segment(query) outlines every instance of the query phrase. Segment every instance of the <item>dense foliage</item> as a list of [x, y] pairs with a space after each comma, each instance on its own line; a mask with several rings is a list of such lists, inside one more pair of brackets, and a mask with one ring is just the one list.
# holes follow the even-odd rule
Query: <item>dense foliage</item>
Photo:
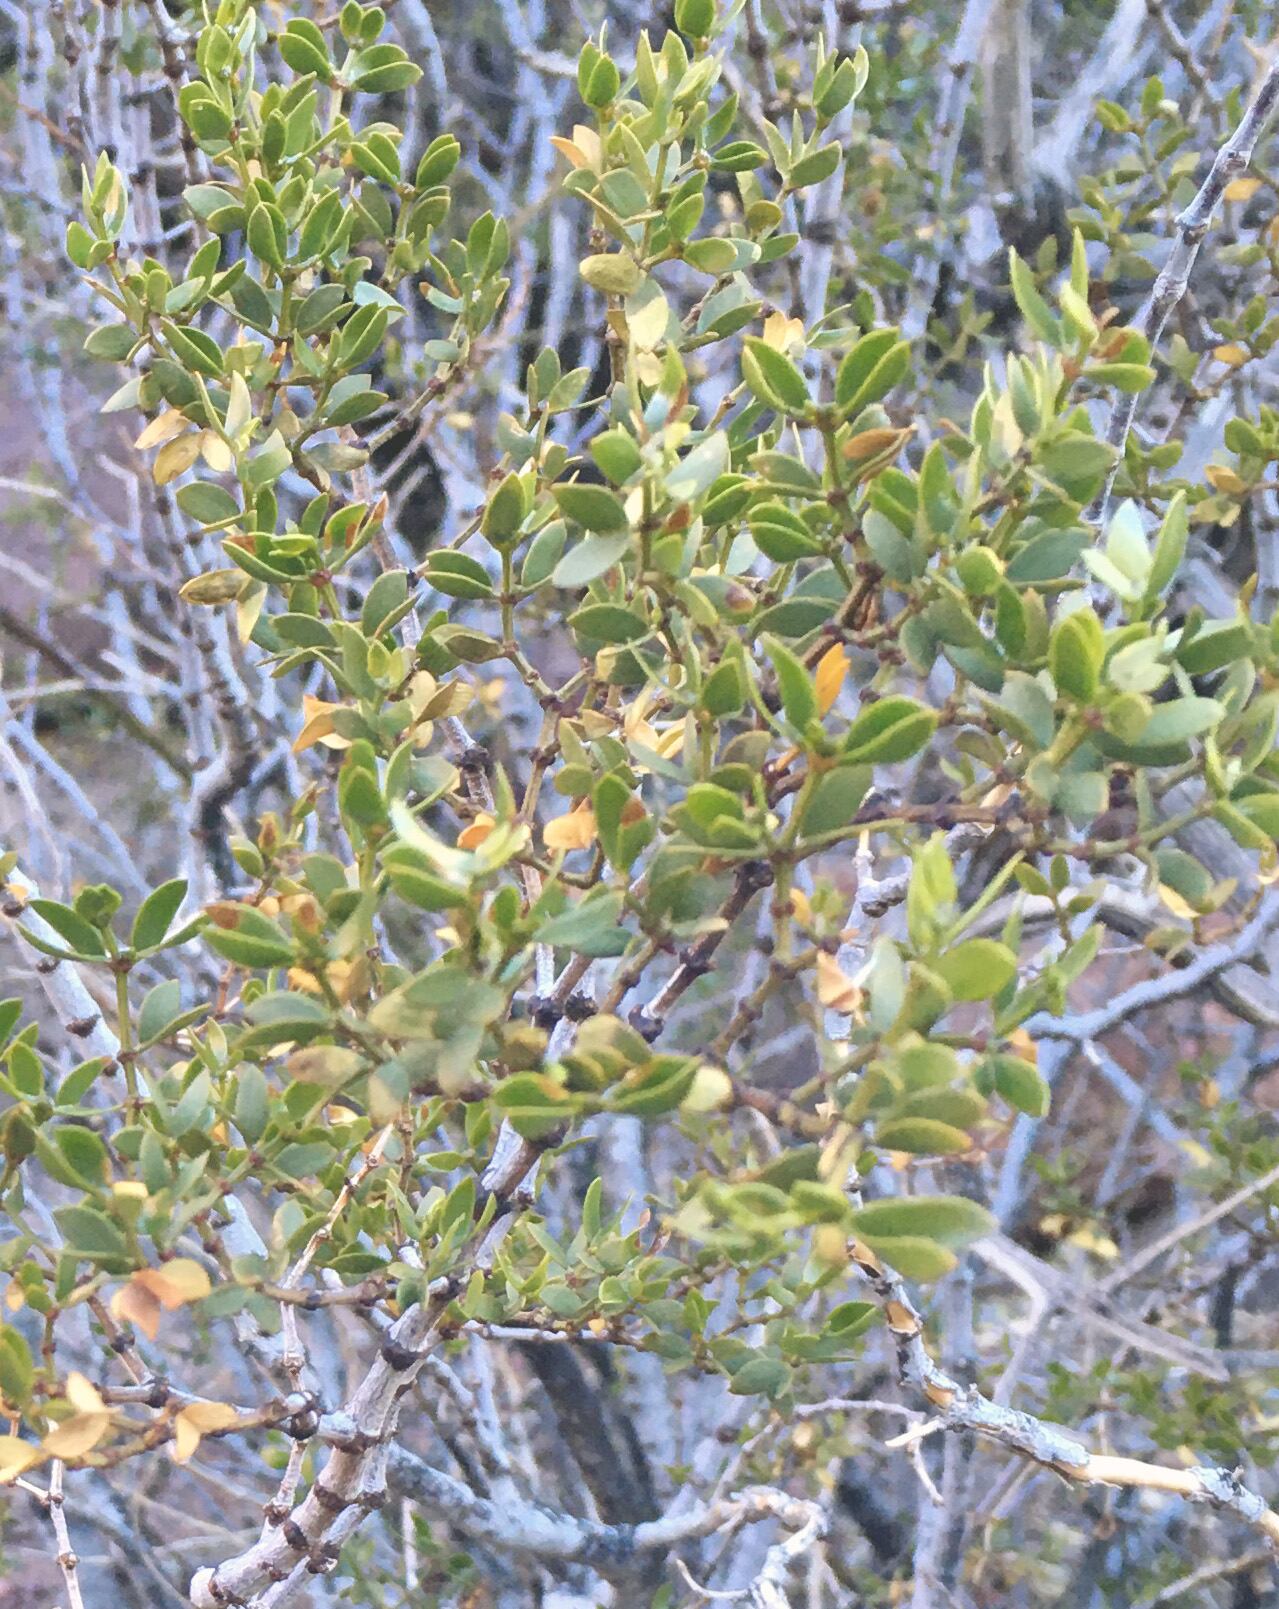
[[[196, 653], [215, 758], [192, 770], [190, 814], [168, 813], [168, 876], [102, 876], [43, 898], [17, 847], [4, 858], [11, 918], [67, 1035], [17, 998], [1, 1007], [7, 1323], [0, 1330], [0, 1479], [21, 1479], [62, 1525], [63, 1493], [165, 1458], [276, 1485], [260, 1535], [218, 1536], [195, 1557], [190, 1603], [274, 1605], [337, 1581], [342, 1603], [390, 1603], [426, 1603], [533, 1602], [544, 1581], [616, 1604], [697, 1602], [706, 1578], [759, 1605], [889, 1601], [912, 1578], [916, 1603], [1060, 1602], [1091, 1494], [1171, 1493], [1220, 1511], [1161, 1523], [1279, 1535], [1279, 1520], [1235, 1466], [1274, 1453], [1265, 1372], [1204, 1395], [1232, 1372], [1198, 1341], [1212, 1291], [1181, 1285], [1164, 1345], [1159, 1310], [1130, 1313], [1118, 1333], [1137, 1358], [1107, 1381], [1033, 1356], [1053, 1271], [1017, 1241], [1028, 1150], [1073, 1056], [1099, 1067], [1140, 1124], [1151, 1106], [1103, 1042], [1132, 1017], [1234, 979], [1226, 1006], [1270, 1026], [1239, 976], [1279, 921], [1279, 634], [1254, 577], [1223, 603], [1187, 584], [1197, 544], [1262, 505], [1279, 451], [1277, 415], [1233, 390], [1273, 344], [1276, 229], [1237, 223], [1268, 180], [1244, 172], [1279, 79], [1225, 104], [1217, 165], [1160, 81], [1099, 115], [1122, 148], [1054, 235], [1000, 255], [988, 309], [917, 321], [907, 208], [945, 204], [946, 177], [888, 172], [853, 269], [817, 227], [892, 82], [863, 43], [836, 51], [813, 29], [767, 105], [744, 76], [767, 53], [753, 5], [677, 0], [671, 27], [585, 42], [558, 134], [550, 230], [582, 227], [580, 305], [603, 333], [593, 365], [508, 328], [521, 221], [479, 208], [453, 133], [405, 130], [422, 67], [359, 0], [336, 12], [207, 0], [176, 95], [186, 184], [149, 226], [111, 153], [94, 156], [64, 245], [101, 309], [84, 351], [125, 371], [105, 413], [139, 415], [147, 501], [186, 577], [169, 607]], [[1188, 1067], [1190, 1118], [1149, 1120], [1197, 1165], [1206, 1195], [1141, 1269], [1234, 1209], [1274, 1201], [1274, 1138], [1236, 1102], [1204, 1129], [1220, 1090]], [[388, 455], [439, 410], [479, 441], [477, 494], [411, 549], [382, 481]], [[907, 1433], [895, 1454], [925, 1509], [913, 1561], [858, 1463], [868, 1413]], [[541, 1383], [580, 1472], [561, 1508], [530, 1482], [550, 1428], [508, 1429], [519, 1395], [481, 1346]], [[1205, 273], [1227, 305], [1202, 357], [1180, 325], [1155, 351], [1223, 198], [1236, 236]], [[1060, 1157], [1041, 1161], [1038, 1217], [1104, 1260], [1119, 1253]], [[1026, 1338], [972, 1333], [953, 1310], [988, 1264], [1039, 1304]], [[973, 1528], [972, 1436], [1041, 1483], [1018, 1532], [994, 1508]], [[1182, 472], [1186, 419], [1231, 394], [1241, 403], [1211, 464]], [[833, 1544], [830, 1465], [847, 1456], [837, 1496], [871, 1541]], [[1187, 1567], [1176, 1548], [1141, 1560], [1149, 1590]], [[474, 405], [500, 352], [520, 379]], [[1105, 1436], [1084, 1425], [1097, 1390], [1118, 1410]], [[389, 1486], [407, 1501], [390, 1526], [374, 1516]], [[1128, 937], [1121, 987], [1107, 926]], [[928, 1468], [950, 1431], [941, 1492]]]

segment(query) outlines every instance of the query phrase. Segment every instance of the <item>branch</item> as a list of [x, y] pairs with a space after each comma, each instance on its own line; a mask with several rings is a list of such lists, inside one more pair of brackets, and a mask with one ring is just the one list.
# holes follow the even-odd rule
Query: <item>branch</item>
[[[319, 1432], [331, 1449], [325, 1466], [300, 1504], [248, 1549], [218, 1565], [200, 1569], [190, 1582], [189, 1597], [196, 1609], [217, 1609], [261, 1597], [262, 1606], [282, 1604], [309, 1575], [325, 1574], [336, 1566], [342, 1543], [366, 1513], [382, 1508], [386, 1498], [386, 1473], [403, 1403], [426, 1359], [440, 1338], [440, 1324], [449, 1306], [466, 1283], [470, 1271], [464, 1267], [451, 1276], [438, 1280], [383, 1334], [379, 1355], [340, 1414], [326, 1417]], [[479, 1211], [495, 1196], [499, 1208], [476, 1245], [470, 1267], [488, 1268], [508, 1225], [519, 1188], [541, 1154], [538, 1147], [505, 1131], [482, 1181], [485, 1192]]]
[[923, 1321], [899, 1277], [860, 1242], [852, 1242], [852, 1260], [871, 1285], [896, 1347], [899, 1374], [903, 1383], [923, 1395], [936, 1412], [932, 1422], [906, 1434], [913, 1437], [936, 1430], [973, 1433], [1000, 1444], [1059, 1475], [1072, 1484], [1123, 1487], [1164, 1492], [1230, 1512], [1261, 1531], [1273, 1551], [1279, 1553], [1279, 1517], [1260, 1496], [1242, 1485], [1237, 1473], [1210, 1466], [1174, 1469], [1136, 1459], [1095, 1453], [1065, 1428], [993, 1402], [974, 1387], [960, 1384], [937, 1366], [923, 1342]]
[[[77, 1043], [77, 1060], [85, 1053], [114, 1062], [120, 1049], [117, 1035], [104, 1023], [98, 1003], [89, 992], [73, 963], [43, 956], [34, 966], [40, 985], [64, 1029]], [[0, 906], [0, 918], [9, 932], [17, 935], [23, 930], [42, 941], [62, 946], [64, 941], [26, 902], [39, 896], [39, 887], [24, 874], [15, 871], [9, 878], [10, 885], [23, 891], [21, 899], [13, 892], [6, 893]]]
[[[1254, 149], [1279, 100], [1279, 56], [1269, 67], [1260, 89], [1229, 140], [1218, 151], [1208, 175], [1194, 199], [1176, 220], [1177, 233], [1166, 261], [1131, 327], [1147, 338], [1153, 351], [1161, 338], [1173, 309], [1184, 295], [1201, 244], [1229, 181], [1248, 167]], [[1115, 398], [1103, 437], [1118, 453], [1105, 483], [1087, 516], [1100, 524], [1105, 517], [1138, 402], [1135, 393]]]

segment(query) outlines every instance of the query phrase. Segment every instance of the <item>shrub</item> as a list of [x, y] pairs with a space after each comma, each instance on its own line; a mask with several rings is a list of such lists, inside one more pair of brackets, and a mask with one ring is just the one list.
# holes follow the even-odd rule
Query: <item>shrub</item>
[[[129, 372], [107, 409], [140, 410], [156, 508], [219, 560], [181, 587], [183, 617], [215, 677], [225, 611], [249, 666], [280, 688], [289, 744], [270, 807], [245, 823], [237, 803], [262, 757], [228, 682], [218, 712], [222, 760], [195, 784], [203, 857], [138, 900], [97, 882], [66, 903], [37, 896], [10, 854], [10, 918], [41, 955], [43, 985], [91, 1057], [67, 1068], [10, 1003], [2, 1062], [9, 1320], [0, 1332], [0, 1477], [112, 1471], [244, 1450], [280, 1479], [260, 1538], [200, 1555], [191, 1603], [275, 1605], [335, 1568], [351, 1601], [394, 1601], [394, 1567], [368, 1543], [388, 1487], [415, 1503], [440, 1603], [475, 1580], [611, 1581], [617, 1602], [682, 1602], [673, 1552], [752, 1520], [770, 1525], [745, 1602], [784, 1604], [786, 1571], [829, 1526], [822, 1470], [864, 1359], [892, 1356], [912, 1427], [974, 1433], [1079, 1485], [1139, 1486], [1208, 1501], [1276, 1537], [1279, 1519], [1223, 1469], [1172, 1466], [1137, 1435], [1132, 1458], [1112, 1457], [1071, 1428], [1011, 1407], [938, 1355], [910, 1290], [945, 1278], [1009, 1221], [999, 1182], [1047, 1109], [1063, 1047], [1090, 1047], [1137, 1011], [1185, 997], [1252, 953], [1274, 923], [1279, 639], [1246, 605], [1216, 619], [1179, 591], [1191, 529], [1250, 493], [1279, 449], [1270, 412], [1238, 418], [1210, 492], [1130, 427], [1160, 371], [1152, 351], [1236, 160], [1218, 161], [1145, 308], [1119, 317], [1086, 243], [1120, 227], [1101, 205], [1065, 253], [1007, 257], [1015, 326], [955, 417], [914, 408], [926, 343], [883, 321], [872, 284], [832, 309], [801, 199], [839, 177], [846, 126], [872, 71], [866, 52], [809, 51], [794, 118], [746, 114], [721, 49], [725, 7], [679, 0], [670, 33], [582, 47], [554, 208], [589, 228], [579, 272], [606, 334], [606, 370], [564, 369], [555, 347], [527, 351], [488, 448], [483, 499], [409, 568], [370, 473], [438, 404], [460, 410], [504, 343], [514, 222], [453, 203], [461, 145], [441, 131], [415, 157], [395, 117], [422, 70], [356, 0], [330, 26], [226, 0], [206, 20], [177, 103], [191, 150], [189, 257], [180, 272], [137, 249], [126, 173], [99, 156], [65, 246], [106, 310], [85, 348]], [[596, 1518], [548, 1508], [516, 1484], [485, 1368], [468, 1388], [454, 1369], [480, 1339], [528, 1350], [569, 1445], [622, 1433], [577, 1355], [606, 1351], [656, 1417], [711, 1403], [666, 1478], [682, 1499], [664, 1518], [578, 1451]], [[1107, 1001], [1097, 961], [1115, 891], [1147, 897], [1145, 981]], [[791, 264], [817, 274], [823, 314], [807, 324], [786, 312]], [[1215, 830], [1263, 879], [1243, 900], [1207, 849]], [[456, 1472], [420, 1428], [423, 1406], [473, 1444]], [[716, 1412], [739, 1443], [716, 1488], [705, 1454]], [[436, 328], [420, 353], [400, 334], [422, 297]], [[1255, 140], [1273, 78], [1240, 139]]]

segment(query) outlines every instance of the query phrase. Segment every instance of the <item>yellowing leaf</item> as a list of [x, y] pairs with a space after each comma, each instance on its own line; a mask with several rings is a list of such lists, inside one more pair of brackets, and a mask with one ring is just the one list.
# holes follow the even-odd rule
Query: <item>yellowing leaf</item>
[[189, 579], [179, 588], [179, 598], [188, 603], [209, 606], [219, 606], [237, 599], [245, 585], [247, 578], [243, 572], [235, 568], [205, 572]]
[[489, 836], [495, 827], [495, 818], [487, 812], [479, 812], [475, 817], [458, 835], [457, 846], [465, 850], [477, 849]]
[[836, 958], [821, 951], [816, 960], [817, 994], [821, 1006], [848, 1015], [857, 1012], [861, 998], [861, 991], [856, 985], [841, 969]]
[[670, 317], [669, 306], [664, 296], [659, 291], [653, 290], [640, 303], [638, 298], [629, 298], [626, 309], [627, 323], [630, 335], [637, 348], [649, 353], [660, 344], [665, 337]]
[[184, 1407], [176, 1416], [174, 1422], [173, 1457], [177, 1463], [186, 1463], [193, 1456], [203, 1435], [230, 1427], [237, 1422], [238, 1415], [231, 1405], [213, 1402], [199, 1402]]
[[253, 416], [252, 401], [246, 382], [240, 373], [233, 372], [228, 383], [228, 402], [224, 425], [227, 436], [233, 439], [238, 436]]
[[833, 706], [845, 678], [849, 663], [847, 652], [841, 644], [834, 644], [822, 657], [815, 668], [814, 681], [819, 714], [825, 716]]
[[208, 467], [217, 473], [229, 473], [235, 466], [234, 454], [226, 442], [217, 432], [211, 429], [205, 429], [200, 436], [200, 450]]
[[161, 486], [167, 484], [190, 468], [200, 454], [201, 433], [193, 432], [166, 443], [157, 455], [152, 467], [152, 476], [156, 485]]
[[0, 1439], [0, 1484], [10, 1484], [28, 1469], [41, 1462], [46, 1455], [39, 1446], [13, 1435], [2, 1435]]
[[135, 448], [142, 450], [161, 445], [183, 434], [191, 428], [191, 421], [177, 409], [167, 408], [146, 426], [134, 443]]
[[1248, 352], [1236, 343], [1225, 343], [1214, 348], [1212, 353], [1213, 357], [1231, 367], [1239, 367], [1248, 361]]
[[804, 924], [810, 923], [812, 919], [812, 912], [811, 903], [806, 893], [798, 888], [791, 888], [789, 899], [790, 909], [794, 918]]
[[1228, 183], [1223, 192], [1223, 199], [1229, 202], [1245, 202], [1253, 196], [1261, 186], [1261, 180], [1254, 176], [1245, 176], [1234, 179]]
[[543, 831], [544, 844], [550, 850], [572, 851], [587, 848], [595, 839], [597, 830], [594, 814], [589, 806], [581, 805], [568, 813], [547, 823]]

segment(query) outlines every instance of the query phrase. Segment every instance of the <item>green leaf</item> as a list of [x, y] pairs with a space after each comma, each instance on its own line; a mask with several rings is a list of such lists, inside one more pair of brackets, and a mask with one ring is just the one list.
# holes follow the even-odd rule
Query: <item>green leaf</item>
[[614, 644], [638, 641], [650, 633], [651, 627], [647, 621], [629, 609], [617, 604], [601, 603], [586, 605], [568, 617], [567, 625], [590, 640]]
[[836, 142], [830, 142], [800, 159], [785, 175], [789, 189], [801, 189], [817, 184], [830, 177], [838, 168], [842, 154], [842, 146]]
[[822, 555], [823, 548], [803, 519], [779, 502], [772, 501], [758, 506], [752, 511], [749, 522], [752, 539], [761, 552], [777, 563], [790, 563], [802, 558]]
[[845, 761], [858, 764], [893, 763], [909, 758], [923, 748], [935, 730], [936, 714], [912, 699], [902, 696], [888, 696], [872, 704], [855, 719], [844, 738], [843, 751]]
[[555, 499], [565, 516], [592, 533], [610, 534], [626, 529], [628, 522], [625, 508], [621, 500], [606, 487], [579, 483], [572, 483], [552, 488]]
[[137, 1022], [138, 1040], [145, 1044], [158, 1037], [168, 1025], [178, 1017], [181, 1011], [181, 986], [177, 980], [167, 980], [158, 984], [147, 993], [139, 1010]]
[[957, 1259], [953, 1252], [934, 1240], [918, 1236], [894, 1236], [876, 1240], [872, 1249], [890, 1266], [904, 1278], [926, 1282], [941, 1278], [957, 1266]]
[[553, 570], [551, 580], [554, 586], [566, 589], [578, 589], [602, 575], [614, 566], [631, 547], [632, 541], [629, 529], [607, 534], [591, 535], [564, 554]]
[[993, 939], [979, 937], [968, 940], [956, 946], [931, 962], [932, 969], [946, 982], [956, 1000], [973, 1001], [994, 998], [1017, 973], [1017, 957], [1007, 946]]
[[728, 1390], [735, 1395], [761, 1395], [774, 1399], [787, 1389], [791, 1380], [791, 1368], [782, 1360], [761, 1356], [757, 1356], [749, 1359], [732, 1373]]
[[313, 22], [304, 18], [294, 18], [289, 21], [277, 40], [277, 49], [287, 65], [300, 75], [314, 74], [326, 82], [332, 77], [333, 69], [328, 54], [323, 33]]
[[591, 454], [601, 471], [616, 485], [624, 484], [640, 467], [642, 460], [639, 448], [631, 434], [620, 427], [614, 427], [596, 437], [590, 444]]
[[469, 555], [448, 550], [439, 550], [428, 555], [424, 566], [426, 578], [431, 585], [448, 596], [473, 600], [494, 597], [493, 583], [483, 565]]
[[1057, 621], [1052, 633], [1049, 648], [1049, 669], [1059, 692], [1080, 702], [1087, 702], [1096, 695], [1104, 652], [1104, 641], [1100, 623], [1091, 610], [1080, 610]]
[[804, 838], [815, 838], [848, 826], [852, 823], [872, 783], [873, 773], [869, 766], [842, 764], [823, 773], [813, 789], [801, 819], [801, 832]]
[[1010, 280], [1015, 301], [1027, 325], [1039, 339], [1054, 348], [1059, 347], [1062, 341], [1060, 322], [1051, 311], [1036, 287], [1033, 274], [1014, 248], [1009, 251]]
[[63, 1235], [68, 1253], [100, 1264], [112, 1271], [128, 1265], [127, 1243], [120, 1229], [98, 1209], [86, 1206], [69, 1206], [54, 1210], [54, 1217]]
[[923, 1116], [910, 1116], [891, 1119], [878, 1124], [875, 1131], [875, 1144], [886, 1149], [911, 1153], [939, 1155], [958, 1154], [971, 1149], [972, 1141], [965, 1131], [939, 1119]]
[[1048, 1114], [1051, 1099], [1049, 1087], [1033, 1064], [1013, 1055], [998, 1053], [987, 1058], [985, 1068], [994, 1088], [1011, 1107], [1032, 1117], [1040, 1118]]
[[250, 968], [264, 968], [286, 965], [293, 960], [294, 947], [282, 929], [269, 917], [252, 906], [230, 902], [224, 902], [210, 908], [210, 920], [204, 930], [205, 939], [215, 952], [236, 964]]
[[788, 720], [795, 729], [802, 733], [818, 713], [817, 695], [812, 678], [802, 662], [776, 638], [766, 637], [760, 640], [773, 665], [778, 681], [783, 710]]
[[888, 394], [910, 372], [910, 344], [900, 339], [895, 327], [870, 332], [858, 340], [842, 361], [836, 376], [835, 401], [845, 417], [852, 418], [863, 409]]
[[101, 931], [83, 918], [73, 909], [58, 902], [36, 897], [27, 902], [27, 908], [37, 915], [63, 939], [71, 950], [87, 956], [100, 957], [106, 953]]
[[1137, 741], [1141, 747], [1183, 742], [1215, 728], [1225, 716], [1225, 707], [1215, 699], [1189, 696], [1157, 705]]
[[1168, 587], [1177, 574], [1184, 556], [1188, 538], [1188, 516], [1184, 491], [1177, 491], [1170, 502], [1156, 540], [1146, 591], [1147, 598], [1157, 597]]
[[604, 957], [621, 954], [629, 940], [629, 934], [618, 926], [622, 905], [620, 893], [610, 890], [595, 897], [584, 899], [559, 914], [541, 923], [535, 933], [536, 942], [561, 947], [594, 957]]
[[595, 289], [608, 295], [625, 296], [635, 294], [644, 279], [644, 274], [636, 261], [627, 252], [593, 254], [584, 258], [579, 265], [579, 271], [583, 279]]
[[995, 1222], [985, 1208], [964, 1197], [941, 1195], [877, 1200], [854, 1211], [852, 1221], [854, 1233], [875, 1245], [885, 1237], [922, 1236], [949, 1246], [958, 1247], [989, 1233], [995, 1228]]
[[268, 1120], [268, 1087], [265, 1075], [260, 1067], [250, 1063], [243, 1067], [238, 1076], [233, 1111], [233, 1121], [243, 1137], [251, 1145], [255, 1144], [265, 1130]]
[[811, 404], [807, 384], [799, 369], [783, 354], [759, 338], [747, 337], [742, 356], [743, 375], [752, 392], [770, 407], [789, 414], [803, 414]]
[[148, 895], [139, 909], [134, 921], [130, 943], [135, 950], [148, 950], [160, 944], [166, 936], [186, 894], [188, 885], [185, 878], [175, 878], [165, 883]]
[[193, 482], [178, 489], [176, 500], [183, 512], [202, 525], [213, 524], [237, 517], [241, 512], [238, 500], [223, 488], [209, 482]]

